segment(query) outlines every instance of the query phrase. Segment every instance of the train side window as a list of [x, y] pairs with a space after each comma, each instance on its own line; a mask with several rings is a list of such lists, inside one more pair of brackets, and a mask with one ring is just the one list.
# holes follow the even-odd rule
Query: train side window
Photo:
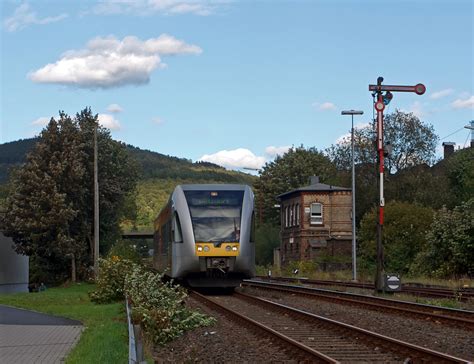
[[250, 242], [255, 242], [255, 214], [253, 211], [252, 216], [251, 223], [250, 238]]
[[181, 226], [178, 214], [176, 212], [174, 215], [172, 229], [173, 242], [178, 243], [182, 243], [183, 241], [182, 235]]

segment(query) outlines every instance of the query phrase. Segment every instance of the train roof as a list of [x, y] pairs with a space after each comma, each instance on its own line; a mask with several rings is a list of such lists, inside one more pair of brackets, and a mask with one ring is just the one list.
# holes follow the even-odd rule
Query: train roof
[[199, 191], [214, 190], [220, 191], [227, 190], [245, 190], [246, 188], [250, 188], [250, 186], [243, 184], [182, 184], [184, 185], [179, 185], [176, 187], [180, 187], [185, 191], [191, 191], [195, 190]]

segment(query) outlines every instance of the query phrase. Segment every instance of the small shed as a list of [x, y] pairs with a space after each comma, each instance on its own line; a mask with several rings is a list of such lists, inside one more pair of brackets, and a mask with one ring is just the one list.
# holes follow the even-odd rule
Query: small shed
[[321, 183], [316, 175], [310, 178], [310, 185], [292, 190], [279, 195], [281, 210], [281, 242], [280, 253], [282, 266], [292, 261], [314, 260], [319, 257], [326, 256], [334, 257], [351, 256], [352, 228], [352, 192], [350, 188], [340, 187]]

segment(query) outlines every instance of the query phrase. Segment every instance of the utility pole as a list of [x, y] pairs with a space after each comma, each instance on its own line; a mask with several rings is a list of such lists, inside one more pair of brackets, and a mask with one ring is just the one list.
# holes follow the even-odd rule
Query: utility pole
[[383, 111], [386, 105], [392, 100], [393, 96], [391, 92], [413, 92], [419, 95], [425, 94], [426, 88], [423, 84], [419, 84], [412, 86], [388, 85], [382, 85], [383, 77], [378, 77], [376, 85], [370, 84], [369, 88], [374, 98], [374, 107], [377, 112], [377, 135], [376, 139], [379, 168], [379, 205], [377, 227], [377, 267], [375, 281], [375, 287], [378, 292], [383, 291], [384, 287], [383, 249], [382, 238], [384, 219], [384, 208], [385, 204], [384, 197], [383, 181], [384, 177], [384, 157], [386, 153], [383, 142]]
[[363, 111], [350, 109], [352, 110], [346, 110], [341, 112], [341, 115], [351, 115], [352, 124], [351, 131], [351, 143], [352, 165], [352, 259], [353, 281], [357, 281], [356, 256], [356, 227], [355, 188], [355, 168], [354, 137], [354, 115], [363, 115]]
[[99, 275], [99, 266], [98, 262], [99, 256], [99, 196], [98, 173], [98, 145], [97, 141], [98, 123], [99, 122], [95, 121], [94, 136], [94, 275], [96, 280]]

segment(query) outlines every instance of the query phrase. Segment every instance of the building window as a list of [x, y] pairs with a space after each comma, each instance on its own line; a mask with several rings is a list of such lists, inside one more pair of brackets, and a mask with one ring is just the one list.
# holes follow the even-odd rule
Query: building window
[[285, 227], [288, 227], [288, 206], [286, 206], [285, 209]]
[[299, 226], [300, 222], [300, 215], [299, 204], [296, 204], [296, 225]]
[[289, 206], [289, 225], [290, 227], [293, 226], [293, 205]]
[[323, 224], [323, 205], [320, 203], [312, 203], [311, 206], [311, 224], [314, 225], [319, 225]]

